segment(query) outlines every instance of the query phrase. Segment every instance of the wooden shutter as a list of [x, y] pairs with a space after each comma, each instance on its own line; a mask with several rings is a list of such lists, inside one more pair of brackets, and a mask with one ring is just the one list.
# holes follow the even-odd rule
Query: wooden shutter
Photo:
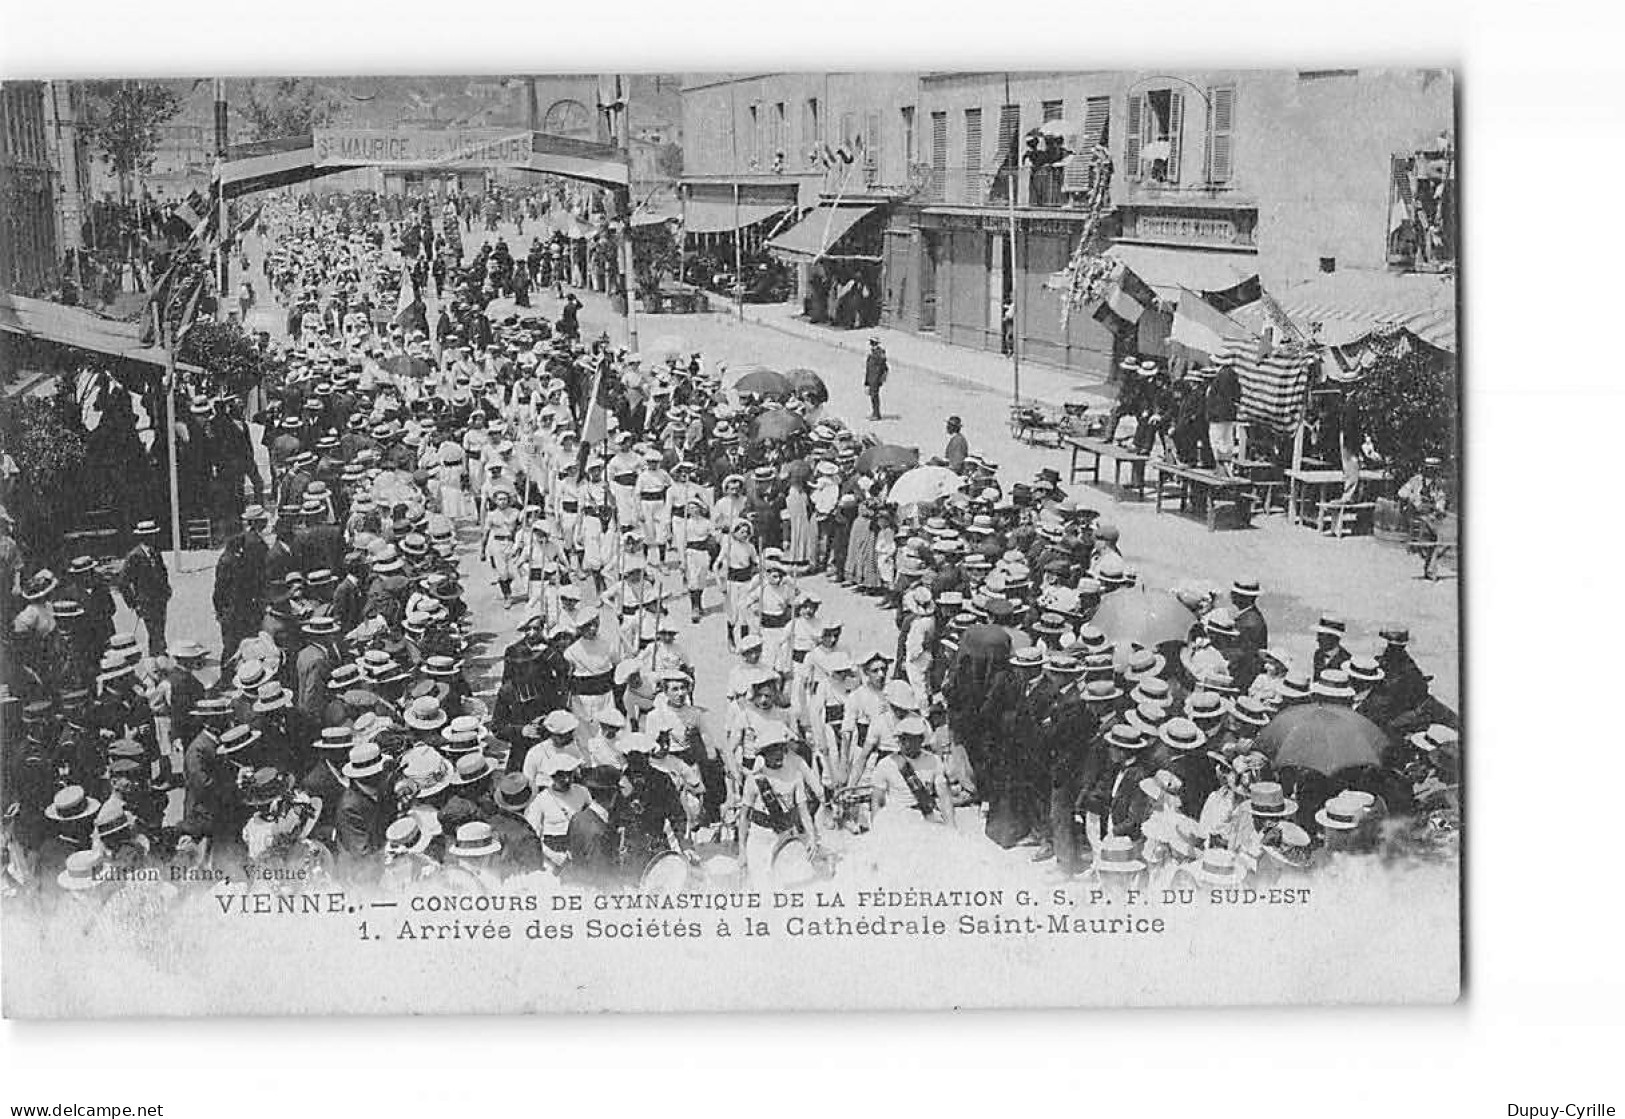
[[1169, 155], [1167, 167], [1166, 181], [1170, 184], [1178, 184], [1180, 180], [1180, 166], [1182, 150], [1183, 116], [1183, 100], [1181, 92], [1169, 91]]
[[865, 121], [863, 164], [870, 171], [878, 170], [882, 135], [879, 113], [868, 113]]
[[1140, 153], [1142, 145], [1142, 129], [1145, 115], [1142, 110], [1143, 97], [1139, 94], [1132, 94], [1128, 97], [1124, 147], [1123, 172], [1126, 177], [1132, 179], [1141, 179]]
[[1060, 100], [1049, 100], [1041, 103], [1041, 122], [1048, 122], [1060, 120], [1064, 117], [1064, 103]]
[[1087, 97], [1082, 133], [1079, 139], [1079, 148], [1068, 161], [1064, 178], [1063, 189], [1069, 191], [1082, 191], [1088, 188], [1092, 149], [1100, 143], [1106, 131], [1110, 112], [1110, 96]]
[[947, 112], [932, 112], [931, 117], [931, 154], [930, 159], [931, 171], [929, 195], [933, 200], [939, 201], [943, 199], [946, 188], [946, 182], [948, 134]]
[[964, 189], [966, 197], [971, 200], [979, 200], [982, 196], [982, 112], [980, 108], [965, 109], [965, 152]]
[[1211, 184], [1226, 184], [1231, 180], [1233, 169], [1232, 133], [1233, 129], [1235, 91], [1234, 87], [1209, 88], [1206, 181]]

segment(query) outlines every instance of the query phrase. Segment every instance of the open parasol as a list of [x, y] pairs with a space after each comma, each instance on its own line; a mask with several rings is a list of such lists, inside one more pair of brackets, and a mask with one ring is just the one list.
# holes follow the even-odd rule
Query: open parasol
[[1092, 620], [1113, 642], [1137, 644], [1150, 649], [1168, 642], [1184, 642], [1198, 620], [1196, 615], [1168, 591], [1150, 590], [1137, 586], [1119, 590], [1105, 596]]
[[426, 376], [431, 370], [430, 363], [422, 359], [406, 354], [400, 354], [385, 360], [383, 366], [392, 374], [403, 377], [418, 378]]
[[1276, 768], [1291, 766], [1312, 770], [1328, 776], [1352, 767], [1380, 765], [1383, 752], [1388, 743], [1384, 731], [1374, 722], [1350, 708], [1329, 704], [1311, 703], [1291, 707], [1276, 715], [1255, 739], [1255, 748], [1271, 758]]
[[793, 391], [790, 381], [782, 374], [770, 369], [757, 366], [737, 379], [734, 386], [738, 393], [769, 397], [785, 397], [791, 395]]
[[807, 430], [809, 426], [803, 417], [787, 409], [777, 408], [765, 412], [752, 421], [750, 432], [751, 439], [758, 442], [784, 440]]
[[906, 470], [916, 465], [919, 457], [918, 449], [888, 444], [881, 444], [867, 448], [857, 456], [854, 466], [859, 473], [870, 473], [882, 467], [892, 467]]
[[795, 392], [820, 404], [829, 402], [829, 394], [826, 384], [818, 373], [808, 368], [796, 368], [788, 371], [785, 375]]
[[912, 468], [900, 476], [891, 489], [888, 499], [898, 506], [936, 501], [959, 490], [964, 485], [964, 479], [949, 468], [940, 466], [926, 465]]

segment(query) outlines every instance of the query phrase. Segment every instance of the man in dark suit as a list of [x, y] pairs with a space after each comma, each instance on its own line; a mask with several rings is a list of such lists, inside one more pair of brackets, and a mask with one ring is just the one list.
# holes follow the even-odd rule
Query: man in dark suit
[[1256, 655], [1268, 646], [1268, 624], [1257, 606], [1260, 590], [1258, 582], [1251, 578], [1240, 578], [1233, 582], [1230, 598], [1235, 611], [1234, 622], [1239, 634], [1238, 645]]
[[327, 512], [325, 505], [318, 499], [306, 500], [301, 509], [301, 518], [305, 523], [295, 530], [292, 547], [296, 564], [299, 570], [306, 572], [317, 570], [337, 571], [342, 569], [345, 547], [343, 530], [326, 520]]
[[620, 776], [612, 767], [595, 766], [586, 770], [582, 782], [593, 798], [586, 808], [571, 817], [567, 832], [569, 859], [564, 868], [564, 876], [567, 882], [603, 889], [611, 889], [620, 884], [622, 877], [617, 834], [609, 823], [610, 815], [620, 794]]
[[871, 337], [870, 348], [866, 359], [865, 386], [871, 402], [872, 409], [871, 420], [877, 421], [882, 419], [880, 400], [880, 391], [889, 373], [888, 359], [878, 337]]
[[498, 778], [493, 790], [489, 808], [483, 816], [501, 843], [500, 863], [505, 877], [539, 870], [546, 865], [541, 839], [523, 815], [531, 800], [530, 782], [523, 773], [508, 773]]

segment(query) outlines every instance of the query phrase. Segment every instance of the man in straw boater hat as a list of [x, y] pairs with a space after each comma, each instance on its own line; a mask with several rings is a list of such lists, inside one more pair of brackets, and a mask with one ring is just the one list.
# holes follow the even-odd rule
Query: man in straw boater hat
[[165, 653], [167, 613], [171, 592], [169, 573], [162, 555], [155, 545], [161, 531], [155, 521], [144, 520], [137, 523], [133, 530], [135, 542], [123, 559], [118, 578], [119, 589], [126, 602], [137, 615], [146, 629], [149, 655], [156, 656]]
[[1077, 799], [1085, 820], [1084, 830], [1091, 847], [1098, 850], [1101, 842], [1108, 834], [1138, 838], [1141, 825], [1150, 813], [1151, 807], [1140, 787], [1140, 781], [1155, 774], [1147, 758], [1150, 741], [1136, 724], [1124, 720], [1112, 724], [1098, 741], [1105, 754], [1100, 769]]

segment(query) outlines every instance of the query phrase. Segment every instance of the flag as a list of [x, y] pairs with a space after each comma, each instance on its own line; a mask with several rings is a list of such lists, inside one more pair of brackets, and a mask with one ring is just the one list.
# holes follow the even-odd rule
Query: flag
[[1310, 380], [1319, 362], [1316, 348], [1299, 345], [1281, 345], [1268, 350], [1264, 341], [1255, 337], [1240, 337], [1225, 340], [1240, 381], [1241, 395], [1239, 418], [1243, 421], [1260, 424], [1282, 431], [1291, 431], [1303, 418]]
[[1193, 291], [1181, 288], [1173, 318], [1170, 340], [1210, 356], [1217, 353], [1224, 347], [1226, 337], [1246, 334], [1241, 326], [1209, 304]]
[[584, 463], [588, 448], [604, 443], [608, 437], [608, 424], [609, 412], [603, 396], [603, 374], [608, 358], [600, 360], [595, 371], [588, 403], [581, 425], [580, 438]]

